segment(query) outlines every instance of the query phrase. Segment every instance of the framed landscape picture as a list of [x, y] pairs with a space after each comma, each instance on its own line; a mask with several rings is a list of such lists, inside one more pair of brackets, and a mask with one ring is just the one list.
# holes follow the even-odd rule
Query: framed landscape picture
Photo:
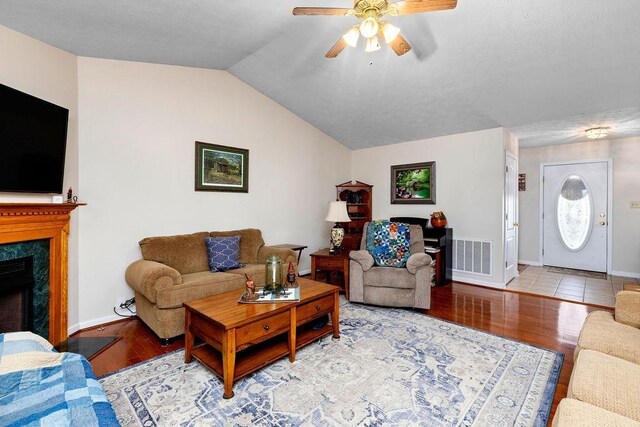
[[248, 192], [248, 176], [249, 150], [238, 148], [212, 144], [196, 141], [195, 164], [195, 191], [204, 191]]
[[435, 162], [424, 162], [419, 163], [391, 166], [391, 204], [436, 204], [435, 191]]

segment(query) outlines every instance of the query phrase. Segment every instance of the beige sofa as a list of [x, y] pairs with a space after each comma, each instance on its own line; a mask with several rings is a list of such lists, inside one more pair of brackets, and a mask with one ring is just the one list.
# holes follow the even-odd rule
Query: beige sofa
[[567, 392], [567, 398], [561, 401], [556, 411], [552, 426], [588, 426], [592, 425], [611, 426], [640, 426], [640, 292], [623, 291], [616, 295], [615, 313], [596, 311], [589, 314], [582, 328], [574, 354], [574, 366]]
[[[265, 246], [261, 231], [256, 229], [244, 229], [228, 231], [200, 232], [195, 234], [146, 238], [139, 242], [143, 259], [134, 262], [127, 268], [125, 276], [127, 282], [135, 291], [137, 315], [166, 343], [168, 339], [184, 333], [184, 302], [235, 289], [242, 289], [246, 284], [245, 273], [252, 276], [257, 286], [263, 285], [265, 280], [265, 262], [267, 257], [276, 254], [283, 260], [283, 278], [291, 261], [297, 270], [295, 251], [288, 249]], [[240, 247], [239, 260], [245, 267], [224, 272], [210, 272], [205, 241], [208, 236], [216, 237], [240, 235]]]
[[431, 300], [431, 289], [433, 272], [432, 258], [424, 252], [424, 244], [422, 227], [418, 225], [410, 225], [410, 255], [405, 268], [398, 268], [374, 266], [374, 259], [366, 249], [366, 236], [369, 223], [365, 223], [363, 234], [359, 251], [353, 251], [349, 254], [350, 260], [349, 272], [350, 282], [349, 301], [382, 306], [409, 307], [421, 309], [429, 309]]

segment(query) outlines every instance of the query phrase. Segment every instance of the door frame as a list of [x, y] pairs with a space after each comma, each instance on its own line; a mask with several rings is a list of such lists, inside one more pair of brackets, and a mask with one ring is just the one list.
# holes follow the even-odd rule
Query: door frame
[[[515, 196], [514, 222], [519, 223], [519, 203], [518, 184], [519, 162], [519, 158], [515, 154], [508, 150], [505, 150], [504, 163], [505, 169], [507, 165], [507, 157], [508, 157], [514, 160], [516, 165], [514, 185], [515, 187]], [[503, 224], [502, 243], [504, 250], [505, 267], [503, 269], [503, 276], [505, 287], [508, 282], [506, 279], [507, 270], [506, 261], [508, 257], [506, 241], [507, 227], [506, 220], [504, 217], [507, 210], [507, 202], [506, 173], [505, 171], [504, 181], [503, 208], [504, 206], [503, 215]], [[514, 227], [514, 242], [516, 253], [515, 261], [516, 267], [515, 278], [519, 277], [518, 265], [519, 255], [519, 225]]]
[[540, 163], [539, 180], [539, 259], [540, 265], [544, 265], [543, 246], [544, 248], [544, 225], [543, 221], [544, 205], [544, 166], [550, 166], [595, 163], [607, 163], [607, 223], [607, 264], [606, 268], [607, 274], [611, 274], [612, 270], [612, 253], [613, 205], [612, 201], [613, 195], [613, 173], [612, 169], [613, 163], [613, 158], [600, 158], [596, 159], [574, 160], [569, 161], [551, 162]]

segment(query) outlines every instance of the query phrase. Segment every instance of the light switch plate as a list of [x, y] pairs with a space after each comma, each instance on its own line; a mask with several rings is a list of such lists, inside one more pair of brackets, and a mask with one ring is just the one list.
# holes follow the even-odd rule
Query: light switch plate
[[640, 201], [631, 201], [630, 204], [630, 208], [640, 208]]

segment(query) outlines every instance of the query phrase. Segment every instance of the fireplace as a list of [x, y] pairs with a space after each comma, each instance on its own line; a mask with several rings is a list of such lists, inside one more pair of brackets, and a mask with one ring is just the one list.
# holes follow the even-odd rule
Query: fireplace
[[[38, 266], [38, 257], [34, 256], [34, 264], [33, 271], [36, 287], [34, 293], [34, 304], [37, 308], [40, 301], [48, 308], [46, 310], [34, 309], [33, 316], [35, 330], [41, 316], [48, 330], [42, 333], [54, 345], [65, 340], [68, 336], [67, 325], [67, 290], [68, 252], [67, 252], [70, 212], [84, 204], [67, 203], [61, 204], [39, 203], [0, 203], [0, 245], [22, 243], [37, 241], [44, 242], [48, 258], [41, 270]], [[48, 290], [41, 293], [38, 288], [39, 278], [45, 275], [46, 270]], [[18, 258], [29, 254], [22, 255], [10, 258]]]
[[33, 256], [24, 257], [5, 261], [0, 261], [0, 333], [19, 331], [33, 331], [33, 290], [35, 283], [33, 272]]

